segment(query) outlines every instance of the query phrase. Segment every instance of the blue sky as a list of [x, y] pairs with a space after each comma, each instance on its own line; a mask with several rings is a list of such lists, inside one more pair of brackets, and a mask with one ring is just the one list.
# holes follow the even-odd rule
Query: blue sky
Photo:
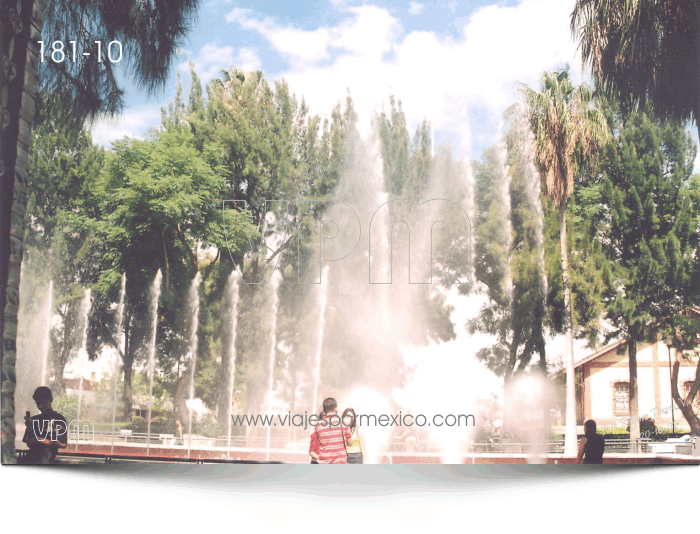
[[160, 107], [172, 100], [175, 88], [175, 70], [181, 70], [185, 92], [189, 91], [189, 61], [193, 61], [200, 76], [207, 81], [232, 64], [245, 70], [263, 69], [269, 80], [285, 78], [299, 98], [303, 93], [313, 113], [327, 115], [335, 102], [344, 99], [348, 88], [360, 113], [360, 128], [366, 133], [372, 113], [387, 105], [390, 93], [400, 98], [412, 128], [425, 118], [434, 125], [436, 143], [449, 139], [457, 156], [475, 158], [499, 137], [501, 115], [507, 106], [518, 100], [517, 83], [522, 82], [537, 86], [541, 72], [570, 64], [575, 82], [583, 80], [580, 62], [568, 25], [574, 0], [470, 1], [320, 1], [300, 2], [205, 0], [200, 9], [197, 25], [180, 52], [165, 90], [152, 99], [127, 83], [127, 107], [123, 115], [114, 120], [98, 122], [92, 129], [96, 141], [105, 145], [125, 135], [140, 136], [160, 122]]

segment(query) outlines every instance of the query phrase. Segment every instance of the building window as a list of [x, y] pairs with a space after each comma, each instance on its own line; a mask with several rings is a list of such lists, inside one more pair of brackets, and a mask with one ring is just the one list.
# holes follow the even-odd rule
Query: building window
[[614, 384], [614, 409], [615, 415], [625, 415], [629, 414], [629, 383], [625, 382], [619, 382]]

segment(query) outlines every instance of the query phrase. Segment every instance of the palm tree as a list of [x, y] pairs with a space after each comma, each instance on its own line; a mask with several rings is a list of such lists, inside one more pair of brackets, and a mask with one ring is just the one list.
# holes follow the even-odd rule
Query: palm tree
[[598, 145], [608, 138], [608, 129], [604, 115], [599, 109], [590, 106], [593, 92], [584, 84], [575, 88], [569, 77], [569, 65], [553, 73], [544, 72], [541, 82], [542, 91], [538, 92], [525, 85], [520, 86], [530, 110], [530, 120], [535, 136], [535, 158], [544, 177], [547, 193], [557, 206], [559, 214], [563, 286], [564, 291], [566, 351], [566, 411], [565, 456], [576, 455], [576, 425], [572, 304], [567, 245], [566, 206], [574, 187], [574, 178], [595, 154]]
[[[122, 109], [124, 92], [117, 82], [115, 65], [124, 65], [136, 84], [152, 93], [164, 85], [177, 50], [194, 21], [200, 0], [160, 0], [153, 2], [130, 0], [9, 0], [0, 2], [0, 140], [0, 339], [2, 426], [2, 464], [16, 461], [14, 445], [15, 436], [14, 405], [17, 312], [19, 305], [19, 284], [24, 232], [24, 215], [27, 197], [25, 179], [28, 168], [28, 149], [35, 105], [33, 97], [37, 84], [60, 94], [64, 104], [76, 121], [91, 120], [100, 115], [117, 113]], [[113, 64], [106, 55], [107, 48], [112, 41], [120, 42], [125, 59]], [[66, 57], [60, 62], [61, 54], [52, 55], [53, 49], [62, 47]], [[95, 40], [100, 41], [102, 61], [98, 60]], [[43, 58], [39, 59], [41, 39], [45, 42]], [[76, 58], [67, 57], [73, 53], [71, 41], [75, 42]], [[115, 44], [113, 58], [119, 58]]]
[[676, 0], [648, 0], [631, 2], [627, 0], [577, 0], [571, 16], [571, 27], [574, 38], [579, 39], [584, 65], [590, 66], [597, 87], [609, 95], [620, 99], [624, 111], [644, 108], [648, 103], [658, 119], [674, 119], [681, 122], [693, 120], [700, 131], [700, 3]]

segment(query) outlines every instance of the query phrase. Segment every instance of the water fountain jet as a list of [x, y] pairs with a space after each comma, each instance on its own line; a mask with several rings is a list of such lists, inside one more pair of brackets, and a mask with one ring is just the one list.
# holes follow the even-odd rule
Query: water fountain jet
[[195, 391], [195, 377], [197, 356], [198, 334], [198, 322], [200, 302], [199, 290], [201, 282], [201, 273], [197, 272], [191, 286], [189, 296], [190, 310], [192, 314], [189, 355], [189, 359], [191, 371], [190, 378], [190, 392], [188, 410], [188, 449], [187, 456], [190, 457], [191, 449], [192, 421], [193, 402]]
[[116, 420], [117, 395], [118, 385], [119, 371], [120, 353], [123, 353], [125, 349], [125, 340], [123, 332], [123, 320], [125, 296], [126, 278], [126, 274], [122, 273], [118, 306], [117, 311], [116, 333], [118, 346], [116, 351], [114, 366], [113, 395], [112, 402], [112, 425], [111, 448], [111, 455], [114, 451], [114, 440]]
[[44, 346], [42, 368], [40, 383], [44, 386], [48, 385], [48, 363], [51, 347], [50, 337], [51, 327], [52, 308], [53, 296], [53, 280], [50, 280], [47, 297], [46, 318], [46, 325]]
[[323, 270], [320, 289], [319, 287], [319, 325], [317, 347], [315, 362], [314, 384], [313, 403], [313, 413], [318, 413], [318, 392], [320, 381], [320, 376], [322, 353], [325, 324], [325, 314], [327, 302], [328, 282], [328, 276], [329, 266], [326, 266]]
[[[272, 407], [272, 399], [274, 392], [274, 366], [276, 354], [276, 338], [277, 314], [279, 299], [278, 290], [281, 279], [281, 273], [276, 270], [271, 277], [271, 313], [270, 344], [269, 369], [268, 391], [266, 398], [267, 409], [271, 411]], [[266, 461], [269, 461], [270, 449], [271, 426], [267, 424], [266, 445]]]
[[239, 296], [239, 274], [234, 270], [229, 277], [228, 286], [228, 291], [229, 311], [231, 319], [229, 346], [228, 354], [229, 358], [229, 367], [230, 371], [229, 380], [228, 426], [228, 448], [227, 455], [230, 454], [232, 435], [232, 411], [234, 394], [236, 349], [237, 315]]
[[152, 397], [154, 375], [155, 371], [155, 358], [156, 340], [158, 313], [158, 305], [161, 291], [162, 279], [162, 272], [158, 268], [151, 290], [151, 295], [150, 310], [152, 319], [151, 328], [151, 337], [149, 345], [148, 365], [149, 383], [149, 394], [147, 422], [147, 455], [150, 455], [150, 443], [151, 423], [153, 395]]
[[[77, 412], [77, 419], [79, 423], [81, 419], [81, 409], [83, 389], [83, 381], [84, 365], [88, 359], [87, 348], [87, 340], [89, 313], [91, 305], [91, 289], [86, 289], [81, 305], [81, 313], [83, 329], [82, 334], [81, 348], [77, 360], [77, 368], [79, 375], [79, 388]], [[79, 439], [79, 434], [76, 440], [75, 450], [78, 451]]]

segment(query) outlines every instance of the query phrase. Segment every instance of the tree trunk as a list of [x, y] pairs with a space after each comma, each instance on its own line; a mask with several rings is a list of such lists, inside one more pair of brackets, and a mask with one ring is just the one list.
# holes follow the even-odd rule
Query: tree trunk
[[230, 368], [228, 354], [228, 348], [225, 342], [222, 341], [221, 352], [221, 360], [217, 370], [216, 383], [220, 385], [217, 397], [217, 406], [216, 408], [217, 422], [227, 421], [228, 413], [228, 400], [230, 397], [230, 390], [228, 377], [230, 376]]
[[[636, 335], [629, 335], [628, 344], [629, 374], [630, 375], [629, 386], [630, 431], [630, 440], [639, 440], [641, 433], [639, 416], [638, 399], [637, 372], [637, 344]], [[637, 446], [635, 445], [631, 447], [631, 452], [639, 452]]]
[[518, 407], [514, 405], [512, 386], [515, 371], [515, 367], [518, 361], [517, 350], [521, 340], [522, 334], [522, 329], [514, 331], [512, 343], [509, 348], [509, 360], [504, 379], [504, 404], [502, 428], [502, 438], [508, 436], [512, 437], [513, 432], [520, 417], [515, 413]]
[[71, 351], [73, 346], [71, 343], [72, 333], [75, 329], [73, 328], [75, 320], [75, 306], [73, 300], [66, 302], [64, 313], [62, 314], [63, 328], [62, 336], [61, 351], [54, 363], [54, 372], [53, 395], [58, 396], [65, 394], [64, 370], [66, 365], [70, 358]]
[[53, 385], [53, 392], [54, 396], [61, 396], [65, 394], [66, 390], [64, 378], [65, 367], [70, 357], [70, 346], [64, 342], [64, 344], [58, 361], [54, 363], [55, 375], [55, 379]]
[[566, 339], [565, 352], [566, 374], [566, 404], [564, 456], [575, 457], [577, 453], [576, 412], [573, 343], [573, 327], [571, 290], [569, 276], [568, 254], [565, 203], [561, 202], [559, 206], [560, 238], [560, 243], [562, 262], [562, 274], [564, 294], [565, 316], [565, 335]]
[[682, 352], [675, 350], [675, 359], [672, 370], [672, 395], [673, 399], [682, 412], [684, 417], [691, 427], [691, 435], [700, 436], [700, 418], [694, 412], [692, 408], [692, 403], [700, 388], [700, 359], [698, 362], [694, 383], [686, 399], [682, 399], [678, 389], [678, 378], [679, 370], [682, 358]]
[[1, 463], [16, 463], [14, 406], [17, 318], [20, 300], [19, 289], [25, 227], [24, 217], [27, 201], [26, 178], [29, 164], [28, 153], [30, 134], [35, 108], [33, 96], [36, 85], [37, 56], [45, 6], [45, 0], [5, 0], [0, 5], [0, 93], [0, 332], [0, 360], [1, 378], [0, 403], [2, 407], [1, 422]]
[[81, 310], [82, 298], [72, 298], [64, 304], [63, 312], [59, 314], [62, 318], [61, 349], [54, 359], [54, 380], [52, 389], [54, 396], [60, 396], [66, 394], [66, 386], [64, 376], [65, 368], [70, 362], [74, 362], [79, 355], [81, 347], [80, 342], [82, 329], [85, 325], [82, 321]]

